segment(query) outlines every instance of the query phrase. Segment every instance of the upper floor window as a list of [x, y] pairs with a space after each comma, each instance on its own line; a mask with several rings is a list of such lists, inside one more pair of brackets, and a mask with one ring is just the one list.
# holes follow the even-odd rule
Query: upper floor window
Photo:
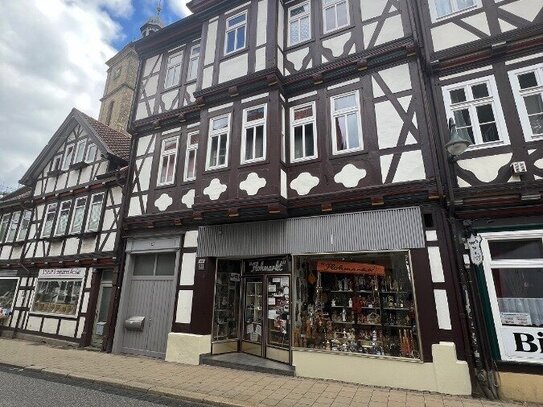
[[82, 161], [84, 161], [83, 160], [85, 153], [86, 140], [82, 140], [77, 143], [77, 144], [74, 163], [78, 163]]
[[227, 165], [228, 151], [228, 143], [230, 128], [230, 114], [210, 119], [210, 128], [208, 142], [206, 165], [206, 169], [214, 169], [228, 166]]
[[12, 216], [8, 231], [7, 230], [6, 242], [12, 242], [15, 238], [20, 219], [21, 213], [22, 212], [14, 212]]
[[162, 141], [162, 145], [160, 163], [158, 183], [159, 186], [173, 184], [175, 175], [176, 162], [177, 158], [178, 136], [166, 139]]
[[314, 103], [298, 107], [291, 108], [291, 160], [292, 162], [315, 158], [317, 157], [317, 147], [315, 121], [315, 103]]
[[349, 25], [350, 21], [348, 6], [348, 0], [322, 0], [323, 14], [324, 33], [328, 33]]
[[430, 0], [431, 2], [430, 6], [433, 7], [431, 14], [435, 16], [433, 20], [441, 18], [460, 12], [473, 8], [479, 5], [479, 0]]
[[289, 47], [308, 40], [311, 38], [311, 20], [310, 3], [308, 1], [296, 6], [291, 7], [288, 11], [289, 20], [288, 25], [288, 33]]
[[179, 85], [181, 77], [182, 52], [178, 52], [168, 57], [168, 61], [166, 70], [166, 74], [164, 86], [166, 89], [174, 86]]
[[358, 91], [332, 97], [331, 100], [332, 124], [333, 148], [334, 154], [358, 150], [362, 149], [362, 134], [360, 112]]
[[505, 125], [494, 77], [487, 77], [458, 84], [451, 85], [444, 88], [444, 99], [448, 117], [452, 117], [456, 125], [456, 129], [463, 134], [468, 135], [475, 145], [483, 145], [487, 143], [491, 145], [503, 142], [508, 141], [505, 132]]
[[543, 138], [543, 64], [539, 64], [534, 66], [513, 71], [509, 73], [512, 86], [524, 133], [526, 138]]
[[188, 133], [186, 147], [185, 165], [184, 172], [184, 181], [191, 181], [196, 179], [196, 160], [198, 148], [199, 135], [198, 132]]
[[17, 241], [23, 240], [26, 236], [28, 229], [29, 228], [32, 215], [32, 210], [25, 210], [22, 216], [21, 223], [17, 237]]
[[197, 79], [199, 63], [200, 55], [200, 44], [193, 46], [190, 51], [190, 57], [187, 77], [187, 81], [189, 81]]
[[69, 167], [72, 161], [74, 152], [74, 146], [73, 144], [67, 146], [66, 149], [63, 162], [62, 167], [63, 170], [67, 170]]
[[95, 144], [91, 144], [88, 146], [87, 153], [85, 159], [86, 162], [89, 163], [93, 162], [96, 159], [97, 147]]
[[98, 231], [102, 210], [103, 203], [104, 199], [104, 193], [99, 193], [92, 196], [89, 211], [86, 230], [90, 232]]
[[57, 207], [57, 203], [52, 203], [47, 206], [47, 207], [45, 215], [43, 222], [41, 237], [47, 237], [51, 234], [56, 213]]
[[58, 155], [53, 158], [53, 159], [51, 167], [51, 171], [56, 171], [61, 169], [62, 157], [62, 155]]
[[10, 218], [10, 214], [4, 214], [2, 217], [0, 224], [0, 243], [4, 241], [4, 239], [6, 236], [8, 229], [9, 222]]
[[73, 213], [70, 231], [71, 234], [80, 233], [83, 225], [84, 215], [86, 207], [87, 197], [80, 197], [75, 200], [75, 205]]
[[61, 203], [61, 204], [58, 216], [57, 224], [56, 225], [55, 236], [64, 235], [66, 232], [72, 201], [65, 201]]
[[266, 105], [245, 109], [244, 112], [244, 121], [241, 150], [241, 163], [246, 163], [263, 160], [265, 159], [266, 149], [266, 133], [265, 129], [266, 125]]
[[226, 22], [225, 49], [225, 54], [229, 54], [242, 49], [246, 47], [246, 37], [247, 15], [247, 11], [242, 13], [234, 16], [227, 19]]

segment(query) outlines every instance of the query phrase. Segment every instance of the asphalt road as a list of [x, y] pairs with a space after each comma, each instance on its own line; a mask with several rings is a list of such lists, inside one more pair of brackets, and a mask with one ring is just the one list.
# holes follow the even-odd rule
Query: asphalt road
[[172, 399], [168, 399], [128, 390], [69, 379], [53, 377], [40, 373], [28, 372], [2, 366], [0, 366], [0, 407], [7, 407], [130, 407], [162, 407], [166, 406], [191, 407], [208, 407], [208, 405], [193, 403], [187, 403]]

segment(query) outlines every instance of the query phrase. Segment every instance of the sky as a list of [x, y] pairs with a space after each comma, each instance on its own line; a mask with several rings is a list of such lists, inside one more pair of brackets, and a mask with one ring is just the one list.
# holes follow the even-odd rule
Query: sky
[[[0, 37], [0, 191], [17, 189], [19, 180], [74, 107], [97, 118], [107, 73], [105, 62], [128, 43], [141, 37], [139, 29], [151, 15], [156, 14], [157, 0], [9, 0], [1, 2], [0, 23], [2, 30]], [[190, 13], [186, 7], [187, 0], [162, 0], [161, 19], [167, 26]]]

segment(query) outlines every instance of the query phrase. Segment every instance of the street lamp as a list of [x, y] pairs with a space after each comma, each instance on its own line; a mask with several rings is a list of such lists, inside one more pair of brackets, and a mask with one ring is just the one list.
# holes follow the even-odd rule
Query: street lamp
[[449, 159], [453, 161], [457, 161], [460, 155], [473, 143], [467, 134], [468, 133], [460, 132], [456, 129], [456, 125], [451, 117], [449, 120], [449, 131], [450, 137], [449, 141], [444, 145], [449, 154]]

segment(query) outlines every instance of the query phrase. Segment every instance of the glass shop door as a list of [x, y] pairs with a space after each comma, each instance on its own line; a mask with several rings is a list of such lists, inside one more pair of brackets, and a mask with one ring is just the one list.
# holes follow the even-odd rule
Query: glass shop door
[[267, 293], [266, 310], [267, 323], [266, 344], [266, 358], [290, 364], [290, 275], [268, 275], [266, 278]]
[[244, 286], [243, 321], [242, 332], [241, 351], [258, 356], [263, 356], [263, 316], [264, 312], [263, 295], [263, 276], [247, 277], [243, 278]]

